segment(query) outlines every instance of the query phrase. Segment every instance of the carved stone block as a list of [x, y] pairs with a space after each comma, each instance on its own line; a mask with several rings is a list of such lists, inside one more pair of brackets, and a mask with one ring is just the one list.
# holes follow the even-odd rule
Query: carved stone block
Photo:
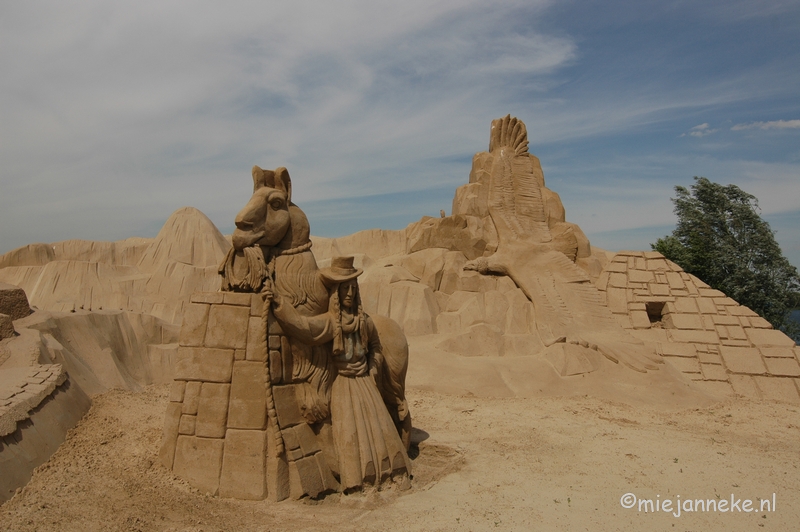
[[699, 330], [704, 328], [704, 325], [698, 314], [683, 314], [671, 313], [664, 317], [662, 321], [663, 321], [665, 327], [678, 329], [691, 330]]
[[294, 385], [281, 385], [273, 387], [273, 393], [275, 405], [278, 417], [279, 424], [282, 428], [305, 422], [300, 413]]
[[323, 453], [318, 453], [313, 457], [316, 459], [319, 470], [320, 470], [321, 478], [325, 490], [338, 490], [340, 486], [338, 482], [333, 475], [326, 459]]
[[764, 357], [779, 358], [795, 358], [794, 350], [790, 347], [779, 347], [775, 348], [771, 347], [762, 347], [758, 349]]
[[242, 429], [264, 429], [266, 425], [265, 365], [261, 362], [251, 361], [235, 361], [233, 369], [233, 375], [230, 392], [230, 405], [228, 413], [227, 426], [231, 428]]
[[247, 330], [249, 319], [249, 307], [245, 307], [229, 305], [213, 305], [210, 310], [208, 320], [208, 330], [206, 334], [205, 345], [209, 347], [226, 348], [246, 348]]
[[186, 480], [193, 486], [208, 494], [216, 495], [218, 490], [224, 443], [224, 439], [194, 437], [181, 435], [177, 440], [173, 469], [175, 474]]
[[191, 415], [183, 414], [180, 419], [179, 428], [178, 433], [182, 435], [194, 435], [196, 427], [196, 415]]
[[222, 304], [224, 292], [195, 292], [191, 297], [191, 302], [194, 303], [217, 304]]
[[253, 500], [262, 500], [267, 496], [266, 476], [266, 452], [267, 432], [263, 430], [247, 430], [229, 429], [226, 435], [219, 489], [219, 496]]
[[795, 344], [793, 340], [780, 331], [772, 329], [762, 329], [750, 328], [746, 330], [750, 341], [757, 346], [776, 346], [793, 347]]
[[260, 317], [263, 309], [263, 301], [259, 294], [251, 294], [251, 301], [250, 305], [251, 305], [250, 315], [253, 317]]
[[265, 362], [268, 355], [264, 352], [262, 343], [263, 339], [260, 337], [264, 334], [262, 320], [260, 317], [250, 317], [248, 324], [246, 354], [245, 359], [251, 361], [258, 361]]
[[606, 293], [607, 303], [610, 310], [614, 313], [623, 314], [628, 312], [628, 302], [626, 290], [621, 288], [609, 287]]
[[178, 436], [179, 425], [181, 416], [181, 409], [182, 405], [179, 403], [168, 403], [166, 411], [162, 441], [162, 445], [159, 454], [159, 458], [163, 466], [171, 469], [173, 465], [176, 444]]
[[719, 344], [719, 337], [716, 332], [711, 331], [671, 329], [669, 331], [672, 341], [687, 343]]
[[315, 454], [321, 450], [316, 436], [310, 426], [306, 423], [301, 423], [292, 428], [295, 434], [296, 435], [304, 456], [309, 456]]
[[300, 449], [300, 442], [296, 433], [293, 427], [289, 427], [289, 428], [282, 430], [282, 434], [284, 445], [286, 450], [293, 450]]
[[251, 294], [249, 293], [228, 292], [224, 292], [223, 298], [223, 302], [225, 305], [244, 306], [251, 307]]
[[233, 349], [219, 349], [181, 346], [179, 350], [175, 365], [175, 379], [230, 383], [234, 354]]
[[686, 373], [696, 373], [699, 375], [701, 370], [699, 362], [696, 358], [682, 357], [665, 357], [665, 360], [671, 365], [680, 371]]
[[758, 376], [755, 376], [754, 379], [764, 398], [780, 401], [788, 402], [796, 404], [800, 402], [800, 396], [798, 396], [798, 392], [793, 379]]
[[190, 381], [185, 387], [182, 412], [185, 414], [196, 415], [198, 406], [200, 389], [202, 385], [202, 382]]
[[271, 350], [279, 350], [281, 347], [281, 335], [270, 334], [268, 337], [268, 348]]
[[731, 347], [723, 346], [721, 349], [721, 355], [728, 370], [735, 373], [758, 374], [766, 374], [767, 370], [761, 357], [757, 349], [745, 347]]
[[308, 456], [296, 461], [289, 462], [290, 489], [290, 494], [293, 499], [298, 499], [305, 495], [312, 497], [316, 497], [325, 490], [325, 486], [323, 482], [321, 473], [315, 456]]
[[207, 383], [203, 383], [200, 392], [195, 430], [195, 434], [202, 437], [221, 438], [225, 437], [227, 412], [228, 412], [228, 400], [231, 384]]
[[271, 350], [269, 353], [269, 371], [272, 384], [277, 384], [281, 383], [283, 375], [283, 367], [281, 352], [277, 350]]
[[174, 380], [172, 383], [170, 390], [170, 396], [169, 400], [172, 402], [177, 402], [179, 403], [183, 401], [186, 384], [186, 381]]
[[275, 457], [273, 438], [267, 436], [267, 467], [266, 471], [267, 493], [269, 500], [277, 502], [288, 498], [290, 494], [290, 489], [289, 470], [287, 458], [285, 453]]
[[701, 364], [702, 373], [705, 380], [710, 380], [727, 381], [728, 379], [726, 370], [721, 365], [707, 364]]
[[186, 308], [183, 318], [183, 322], [180, 332], [180, 344], [186, 346], [202, 346], [204, 341], [208, 320], [210, 306], [206, 304], [194, 303], [190, 303]]
[[293, 351], [289, 339], [285, 336], [281, 336], [281, 361], [282, 375], [281, 382], [288, 383], [292, 383], [293, 357]]
[[693, 298], [697, 304], [701, 313], [706, 314], [717, 314], [717, 309], [713, 299], [701, 297], [697, 298]]
[[774, 375], [795, 377], [800, 376], [800, 366], [794, 358], [766, 358], [765, 360], [767, 368], [770, 374]]
[[661, 344], [661, 351], [663, 355], [685, 357], [691, 357], [693, 358], [697, 356], [697, 350], [695, 345], [690, 343], [682, 343], [670, 342]]

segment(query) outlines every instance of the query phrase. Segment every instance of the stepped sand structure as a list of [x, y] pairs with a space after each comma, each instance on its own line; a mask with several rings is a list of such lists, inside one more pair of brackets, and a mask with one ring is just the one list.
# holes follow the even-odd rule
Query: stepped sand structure
[[[336, 239], [311, 237], [313, 260], [318, 268], [329, 266], [333, 257], [351, 255], [364, 273], [359, 279], [363, 307], [369, 315], [389, 317], [401, 327], [410, 347], [407, 385], [421, 393], [439, 393], [462, 397], [501, 397], [590, 396], [621, 403], [680, 409], [745, 398], [800, 404], [800, 348], [764, 320], [655, 252], [627, 251], [612, 253], [592, 247], [581, 229], [569, 223], [558, 195], [546, 186], [539, 160], [528, 152], [524, 123], [510, 117], [493, 122], [489, 151], [476, 154], [468, 183], [456, 190], [451, 216], [427, 217], [399, 231], [375, 229]], [[98, 395], [116, 387], [135, 392], [155, 383], [171, 383], [161, 459], [201, 491], [225, 497], [256, 499], [313, 496], [337, 489], [324, 464], [334, 459], [302, 414], [292, 360], [277, 333], [267, 337], [269, 363], [252, 348], [260, 338], [261, 298], [255, 294], [220, 292], [219, 266], [232, 246], [200, 211], [185, 207], [172, 215], [156, 238], [105, 242], [72, 241], [29, 245], [0, 256], [0, 361], [0, 502], [8, 499], [30, 479], [32, 470], [48, 458]], [[271, 381], [286, 454], [282, 462], [270, 462], [267, 404], [262, 392], [266, 374]], [[193, 456], [205, 456], [216, 468], [197, 468]], [[209, 350], [225, 351], [223, 357], [207, 358]], [[293, 185], [303, 187], [302, 176]]]

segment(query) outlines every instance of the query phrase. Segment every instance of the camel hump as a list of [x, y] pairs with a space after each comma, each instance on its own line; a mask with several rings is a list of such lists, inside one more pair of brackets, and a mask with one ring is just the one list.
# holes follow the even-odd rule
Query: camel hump
[[516, 155], [528, 154], [528, 145], [527, 130], [525, 125], [522, 121], [515, 117], [509, 115], [492, 121], [489, 152], [494, 152], [494, 150], [506, 147], [512, 149]]

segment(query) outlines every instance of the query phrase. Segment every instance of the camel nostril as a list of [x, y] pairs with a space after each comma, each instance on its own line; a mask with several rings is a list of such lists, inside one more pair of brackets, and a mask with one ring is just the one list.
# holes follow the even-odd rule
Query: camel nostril
[[235, 224], [237, 228], [244, 231], [248, 230], [252, 230], [254, 224], [250, 221], [240, 220], [235, 220]]

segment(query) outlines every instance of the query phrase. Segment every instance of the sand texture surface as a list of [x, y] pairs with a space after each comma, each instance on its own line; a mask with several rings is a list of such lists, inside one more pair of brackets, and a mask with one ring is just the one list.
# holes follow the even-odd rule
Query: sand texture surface
[[[156, 462], [169, 386], [153, 384], [140, 393], [112, 390], [95, 397], [91, 411], [71, 432], [51, 460], [37, 469], [31, 482], [0, 508], [0, 530], [110, 530], [242, 531], [431, 530], [791, 530], [800, 521], [800, 477], [796, 458], [800, 452], [800, 410], [795, 405], [739, 400], [668, 412], [587, 397], [490, 398], [448, 395], [416, 389], [409, 390], [419, 452], [414, 461], [413, 489], [404, 493], [391, 489], [346, 496], [335, 494], [318, 501], [252, 502], [203, 496]], [[775, 512], [682, 512], [679, 518], [668, 512], [646, 512], [621, 508], [620, 497], [627, 492], [653, 500], [698, 498], [741, 499], [776, 498]]]

